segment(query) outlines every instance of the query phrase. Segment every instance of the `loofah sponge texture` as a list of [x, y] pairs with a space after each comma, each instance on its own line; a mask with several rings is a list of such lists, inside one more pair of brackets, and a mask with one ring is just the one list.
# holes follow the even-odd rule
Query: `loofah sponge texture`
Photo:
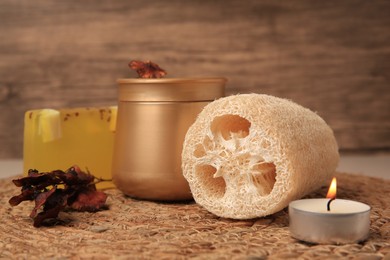
[[189, 183], [195, 201], [211, 212], [221, 217], [240, 219], [247, 219], [272, 214], [286, 207], [290, 201], [297, 199], [309, 193], [330, 182], [339, 161], [338, 147], [332, 130], [321, 117], [308, 109], [288, 100], [267, 95], [253, 94], [242, 94], [219, 99], [206, 106], [188, 131], [185, 138], [182, 155], [182, 164], [183, 174]]

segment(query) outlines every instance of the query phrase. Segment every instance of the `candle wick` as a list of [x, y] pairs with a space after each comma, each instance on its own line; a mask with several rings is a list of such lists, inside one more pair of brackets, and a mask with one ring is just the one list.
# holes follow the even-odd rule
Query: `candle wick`
[[335, 200], [335, 197], [334, 197], [332, 198], [331, 198], [327, 204], [327, 211], [330, 211], [330, 205], [333, 200]]

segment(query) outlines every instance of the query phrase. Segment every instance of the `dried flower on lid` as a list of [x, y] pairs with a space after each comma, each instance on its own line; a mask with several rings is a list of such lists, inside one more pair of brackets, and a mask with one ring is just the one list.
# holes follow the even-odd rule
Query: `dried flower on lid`
[[[107, 196], [104, 192], [96, 190], [95, 184], [103, 180], [95, 177], [89, 173], [82, 172], [78, 166], [73, 166], [64, 172], [60, 170], [48, 172], [40, 173], [36, 170], [29, 170], [27, 177], [13, 180], [13, 183], [18, 187], [22, 187], [21, 194], [11, 198], [9, 202], [13, 207], [26, 200], [35, 201], [35, 206], [29, 216], [34, 219], [34, 226], [38, 227], [44, 224], [45, 220], [57, 218], [60, 211], [68, 207], [80, 211], [97, 211], [104, 208]], [[41, 207], [42, 211], [38, 213]]]
[[167, 73], [164, 69], [161, 68], [156, 64], [150, 61], [144, 61], [146, 62], [133, 60], [129, 63], [129, 67], [137, 72], [139, 76], [139, 78], [160, 78], [164, 77]]

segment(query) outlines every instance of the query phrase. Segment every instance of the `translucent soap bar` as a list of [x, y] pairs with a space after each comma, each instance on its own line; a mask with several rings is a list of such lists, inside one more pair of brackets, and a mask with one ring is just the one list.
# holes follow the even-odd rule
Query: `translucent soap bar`
[[[25, 113], [24, 128], [24, 171], [26, 175], [29, 169], [36, 169], [41, 172], [45, 172], [59, 169], [64, 171], [73, 165], [78, 165], [82, 171], [88, 171], [95, 176], [106, 179], [111, 179], [111, 168], [114, 138], [116, 124], [117, 106], [110, 107], [80, 108], [62, 109], [58, 110], [50, 109], [30, 110]], [[96, 186], [100, 189], [113, 187], [112, 182], [103, 182]]]

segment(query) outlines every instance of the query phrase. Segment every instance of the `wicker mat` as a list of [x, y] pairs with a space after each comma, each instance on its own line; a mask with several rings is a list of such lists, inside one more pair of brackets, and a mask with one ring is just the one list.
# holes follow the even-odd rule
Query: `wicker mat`
[[[190, 258], [201, 259], [283, 259], [287, 258], [314, 259], [318, 258], [379, 259], [385, 258], [390, 259], [390, 181], [343, 173], [338, 173], [338, 197], [360, 201], [372, 205], [370, 238], [365, 242], [360, 244], [336, 245], [314, 245], [297, 241], [289, 234], [287, 209], [268, 217], [242, 221], [218, 218], [193, 202], [183, 203], [159, 203], [130, 199], [114, 189], [107, 191], [109, 209], [95, 213], [65, 212], [60, 214], [61, 222], [55, 226], [34, 228], [28, 215], [33, 207], [33, 202], [24, 202], [13, 208], [7, 203], [10, 197], [19, 193], [19, 189], [12, 184], [10, 179], [0, 180], [1, 217], [0, 230], [0, 258], [32, 259], [36, 258], [73, 259], [186, 259]], [[328, 189], [324, 187], [308, 197], [323, 197]]]

